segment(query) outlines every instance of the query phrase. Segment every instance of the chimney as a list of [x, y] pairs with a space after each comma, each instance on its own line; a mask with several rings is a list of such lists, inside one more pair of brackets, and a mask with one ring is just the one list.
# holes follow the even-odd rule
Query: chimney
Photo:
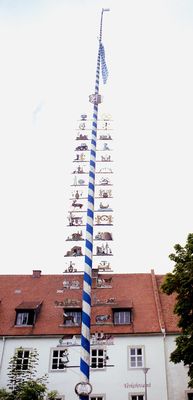
[[41, 270], [33, 270], [33, 272], [32, 277], [35, 278], [40, 278], [41, 276]]

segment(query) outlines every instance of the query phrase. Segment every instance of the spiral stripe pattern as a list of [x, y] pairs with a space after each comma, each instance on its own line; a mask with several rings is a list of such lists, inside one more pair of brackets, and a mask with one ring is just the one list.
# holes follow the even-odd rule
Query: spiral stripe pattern
[[[82, 320], [81, 343], [81, 350], [80, 369], [82, 381], [86, 382], [89, 381], [90, 359], [90, 326], [91, 304], [91, 296], [92, 274], [92, 266], [93, 244], [93, 235], [94, 213], [94, 203], [95, 181], [96, 153], [96, 149], [98, 109], [98, 104], [94, 103], [93, 117], [91, 138], [90, 159], [89, 170], [88, 193], [87, 217], [86, 228], [85, 254], [84, 267], [83, 291], [82, 304]], [[97, 63], [96, 75], [95, 88], [95, 94], [99, 94], [99, 86], [100, 64], [100, 46], [99, 49]]]
[[[86, 229], [85, 251], [84, 266], [83, 291], [82, 300], [82, 315], [81, 338], [81, 350], [80, 367], [81, 381], [89, 383], [90, 367], [90, 337], [91, 315], [91, 296], [92, 274], [93, 241], [94, 210], [95, 179], [96, 157], [97, 133], [98, 109], [98, 102], [96, 101], [93, 107], [93, 117], [91, 138], [90, 157], [89, 171], [88, 192], [88, 197]], [[102, 9], [100, 26], [99, 45], [98, 51], [96, 72], [95, 85], [95, 95], [97, 96], [99, 93], [100, 71], [101, 57], [102, 24], [104, 11], [109, 11], [109, 9]], [[81, 400], [88, 400], [88, 396], [79, 395]]]

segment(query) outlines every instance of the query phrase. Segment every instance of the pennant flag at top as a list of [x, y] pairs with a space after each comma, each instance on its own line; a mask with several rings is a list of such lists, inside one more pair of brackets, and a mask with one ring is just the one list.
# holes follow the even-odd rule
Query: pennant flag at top
[[100, 43], [100, 52], [101, 64], [102, 76], [104, 85], [107, 81], [108, 75], [108, 71], [105, 59], [105, 52], [104, 47], [102, 43]]

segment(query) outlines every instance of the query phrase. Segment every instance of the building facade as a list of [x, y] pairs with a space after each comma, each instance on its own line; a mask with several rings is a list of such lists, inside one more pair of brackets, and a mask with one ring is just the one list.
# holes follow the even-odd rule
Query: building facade
[[[192, 400], [193, 391], [188, 390], [187, 369], [181, 364], [175, 365], [169, 361], [170, 354], [175, 346], [175, 338], [179, 334], [176, 317], [173, 313], [174, 297], [163, 294], [160, 289], [163, 276], [155, 275], [153, 271], [148, 274], [114, 274], [95, 270], [93, 273], [91, 319], [91, 356], [90, 360], [92, 392], [89, 399], [96, 400], [145, 400], [145, 387], [148, 400]], [[23, 369], [27, 368], [30, 351], [37, 349], [39, 360], [37, 370], [37, 378], [47, 374], [49, 390], [57, 390], [59, 394], [58, 400], [73, 400], [77, 399], [74, 389], [76, 384], [80, 381], [79, 368], [80, 361], [81, 303], [83, 276], [79, 273], [69, 272], [62, 275], [42, 275], [40, 271], [33, 271], [33, 275], [0, 276], [1, 299], [0, 326], [0, 387], [7, 387], [8, 381], [8, 363], [17, 351], [19, 359], [18, 368]]]

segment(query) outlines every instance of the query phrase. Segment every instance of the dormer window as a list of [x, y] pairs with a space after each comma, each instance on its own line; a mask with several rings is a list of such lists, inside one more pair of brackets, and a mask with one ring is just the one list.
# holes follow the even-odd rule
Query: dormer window
[[122, 325], [131, 324], [131, 309], [115, 309], [113, 313], [113, 320], [115, 325]]
[[23, 302], [15, 309], [16, 311], [16, 316], [15, 325], [18, 326], [33, 326], [35, 323], [39, 309], [40, 311], [41, 302]]
[[17, 312], [16, 319], [16, 325], [32, 325], [34, 324], [35, 314], [34, 310], [30, 310], [28, 311], [23, 311]]
[[121, 300], [112, 306], [113, 316], [113, 321], [114, 325], [128, 325], [132, 323], [132, 313], [133, 305], [132, 300], [129, 300], [125, 301]]
[[67, 326], [80, 326], [81, 324], [81, 313], [82, 315], [81, 309], [64, 309], [63, 317], [64, 319], [64, 325]]

